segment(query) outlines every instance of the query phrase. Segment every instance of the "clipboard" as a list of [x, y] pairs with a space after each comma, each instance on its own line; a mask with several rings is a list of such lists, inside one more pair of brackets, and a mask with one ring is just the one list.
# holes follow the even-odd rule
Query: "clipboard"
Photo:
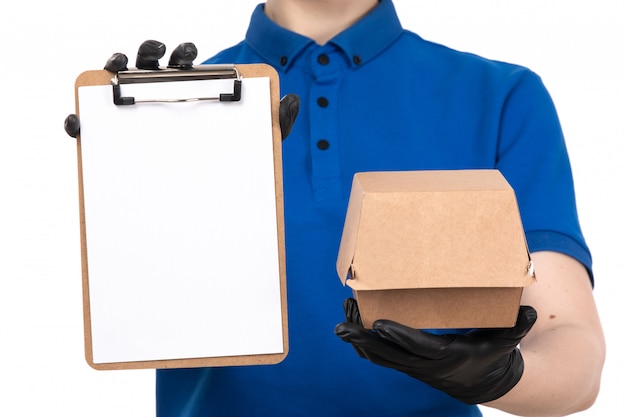
[[277, 364], [287, 356], [288, 346], [282, 180], [281, 138], [279, 120], [279, 84], [277, 72], [266, 64], [201, 65], [188, 69], [129, 70], [114, 74], [105, 70], [85, 71], [75, 81], [76, 112], [82, 123], [77, 140], [85, 359], [92, 368], [101, 370]]

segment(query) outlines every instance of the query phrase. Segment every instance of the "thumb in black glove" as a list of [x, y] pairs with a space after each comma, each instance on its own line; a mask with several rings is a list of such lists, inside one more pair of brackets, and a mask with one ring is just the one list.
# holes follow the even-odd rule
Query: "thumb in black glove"
[[290, 133], [294, 123], [298, 114], [300, 103], [299, 96], [295, 94], [287, 94], [281, 98], [280, 102], [279, 111], [279, 121], [281, 132], [282, 140], [286, 139]]
[[335, 333], [343, 340], [352, 344], [359, 355], [378, 365], [398, 370], [450, 395], [455, 398], [468, 404], [478, 404], [494, 400], [504, 395], [518, 383], [524, 370], [523, 358], [517, 346], [523, 337], [529, 332], [536, 320], [537, 316], [535, 309], [528, 306], [521, 306], [516, 324], [513, 328], [473, 330], [466, 334], [454, 334], [436, 335], [417, 329], [410, 328], [390, 320], [379, 320], [373, 323], [373, 330], [366, 329], [361, 325], [356, 300], [349, 298], [343, 303], [347, 321], [336, 326]]

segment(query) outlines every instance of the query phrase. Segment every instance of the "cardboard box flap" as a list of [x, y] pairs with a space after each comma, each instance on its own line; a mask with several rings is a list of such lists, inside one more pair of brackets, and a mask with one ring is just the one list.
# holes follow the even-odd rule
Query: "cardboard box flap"
[[339, 248], [336, 266], [341, 281], [345, 286], [347, 278], [352, 278], [351, 269], [356, 249], [359, 222], [361, 218], [360, 212], [363, 200], [363, 190], [359, 181], [353, 179], [352, 188], [347, 210], [342, 237]]
[[336, 268], [343, 283], [357, 290], [426, 288], [525, 287], [534, 282], [527, 246], [514, 192], [502, 175], [496, 170], [461, 170], [453, 171], [368, 172], [355, 174]]

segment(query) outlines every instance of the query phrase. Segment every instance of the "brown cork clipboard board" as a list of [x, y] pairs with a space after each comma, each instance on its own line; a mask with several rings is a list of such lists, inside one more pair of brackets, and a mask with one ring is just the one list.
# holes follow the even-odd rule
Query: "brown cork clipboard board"
[[[288, 354], [288, 340], [286, 283], [283, 208], [281, 137], [279, 118], [279, 108], [280, 102], [278, 73], [271, 67], [264, 64], [247, 64], [243, 65], [233, 65], [239, 77], [244, 81], [243, 87], [245, 90], [245, 79], [263, 77], [269, 78], [271, 121], [273, 156], [277, 246], [276, 253], [278, 257], [279, 289], [282, 347], [279, 351], [270, 353], [233, 354], [202, 356], [149, 359], [135, 359], [127, 361], [95, 361], [93, 350], [94, 346], [93, 339], [91, 295], [88, 235], [90, 229], [89, 219], [85, 209], [85, 199], [83, 155], [80, 132], [77, 136], [77, 150], [80, 228], [81, 244], [82, 283], [85, 359], [90, 366], [97, 370], [155, 369], [206, 367], [258, 365], [276, 364], [282, 361]], [[81, 118], [81, 104], [79, 100], [79, 89], [84, 86], [111, 86], [116, 74], [103, 70], [90, 70], [84, 72], [77, 77], [75, 85], [76, 114]], [[209, 318], [205, 328], [197, 331], [212, 332]], [[212, 67], [202, 65], [195, 68], [211, 71]], [[228, 317], [220, 317], [222, 321]]]

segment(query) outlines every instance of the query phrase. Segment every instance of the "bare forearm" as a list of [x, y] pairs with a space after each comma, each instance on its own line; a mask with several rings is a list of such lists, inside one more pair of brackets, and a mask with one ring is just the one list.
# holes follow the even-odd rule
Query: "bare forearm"
[[[514, 415], [527, 416], [563, 416], [584, 410], [592, 405], [598, 393], [601, 369], [604, 359], [604, 343], [596, 338], [591, 337], [588, 331], [578, 328], [560, 328], [542, 336], [541, 340], [522, 348], [525, 365], [524, 373], [519, 383], [506, 395], [497, 400], [483, 405], [497, 408]], [[569, 343], [572, 339], [576, 343]]]
[[568, 256], [552, 252], [532, 253], [537, 273], [537, 283], [526, 289], [522, 298], [522, 304], [531, 305], [537, 309], [538, 318], [534, 327], [521, 344], [521, 350], [525, 365], [522, 379], [509, 393], [497, 400], [484, 405], [497, 408], [512, 414], [524, 416], [562, 416], [583, 410], [592, 405], [598, 393], [605, 354], [605, 344], [602, 328], [593, 297], [588, 275], [583, 266]]

